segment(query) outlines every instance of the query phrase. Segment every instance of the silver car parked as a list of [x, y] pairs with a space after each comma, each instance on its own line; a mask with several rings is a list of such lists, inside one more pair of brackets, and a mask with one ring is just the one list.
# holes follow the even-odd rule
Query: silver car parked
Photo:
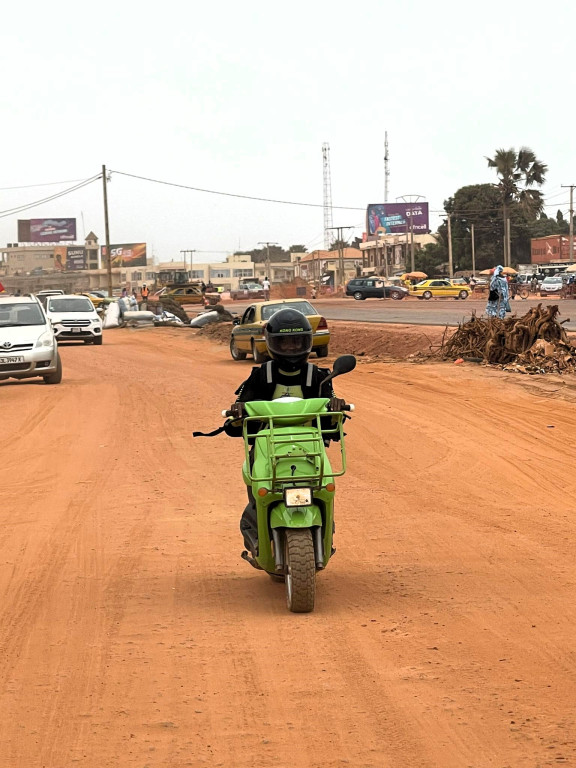
[[62, 366], [54, 331], [39, 301], [33, 296], [23, 296], [19, 297], [0, 297], [0, 380], [11, 378], [21, 379], [37, 377], [41, 377], [46, 384], [59, 384], [62, 378]]

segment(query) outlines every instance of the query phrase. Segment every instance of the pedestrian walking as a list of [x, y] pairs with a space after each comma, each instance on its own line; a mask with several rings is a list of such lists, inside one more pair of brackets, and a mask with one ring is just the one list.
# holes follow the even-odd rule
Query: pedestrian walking
[[488, 300], [485, 312], [490, 317], [497, 317], [504, 320], [506, 312], [511, 312], [509, 301], [509, 290], [508, 283], [505, 277], [502, 273], [503, 267], [499, 264], [494, 270], [493, 275], [490, 281], [490, 287]]
[[266, 276], [263, 281], [262, 283], [262, 287], [264, 292], [264, 300], [267, 301], [270, 299], [270, 283], [268, 277]]

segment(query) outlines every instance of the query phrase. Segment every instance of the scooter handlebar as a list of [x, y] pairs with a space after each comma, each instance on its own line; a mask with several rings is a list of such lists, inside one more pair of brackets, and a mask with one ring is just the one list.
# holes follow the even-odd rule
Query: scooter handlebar
[[229, 410], [222, 410], [221, 413], [222, 417], [228, 417], [232, 416], [232, 412]]

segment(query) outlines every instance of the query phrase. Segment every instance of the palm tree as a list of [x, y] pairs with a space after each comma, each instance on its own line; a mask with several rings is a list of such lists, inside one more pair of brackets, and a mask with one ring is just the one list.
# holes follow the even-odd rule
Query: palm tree
[[543, 194], [537, 189], [532, 189], [535, 185], [541, 187], [544, 183], [547, 170], [547, 165], [538, 160], [532, 150], [527, 147], [521, 147], [517, 153], [512, 147], [508, 150], [498, 149], [493, 158], [486, 157], [489, 168], [494, 168], [500, 179], [498, 186], [502, 198], [505, 233], [504, 242], [504, 265], [510, 265], [509, 238], [509, 213], [511, 206], [517, 204], [531, 219], [536, 219], [543, 209]]

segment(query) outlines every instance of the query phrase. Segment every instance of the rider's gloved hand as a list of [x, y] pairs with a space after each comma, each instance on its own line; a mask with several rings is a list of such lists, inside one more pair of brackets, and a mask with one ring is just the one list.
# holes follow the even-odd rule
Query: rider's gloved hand
[[331, 397], [328, 406], [328, 410], [332, 412], [338, 411], [342, 411], [347, 402], [343, 398]]
[[230, 410], [232, 417], [234, 420], [243, 418], [244, 414], [244, 403], [240, 402], [235, 402], [237, 403], [232, 404], [229, 410]]

